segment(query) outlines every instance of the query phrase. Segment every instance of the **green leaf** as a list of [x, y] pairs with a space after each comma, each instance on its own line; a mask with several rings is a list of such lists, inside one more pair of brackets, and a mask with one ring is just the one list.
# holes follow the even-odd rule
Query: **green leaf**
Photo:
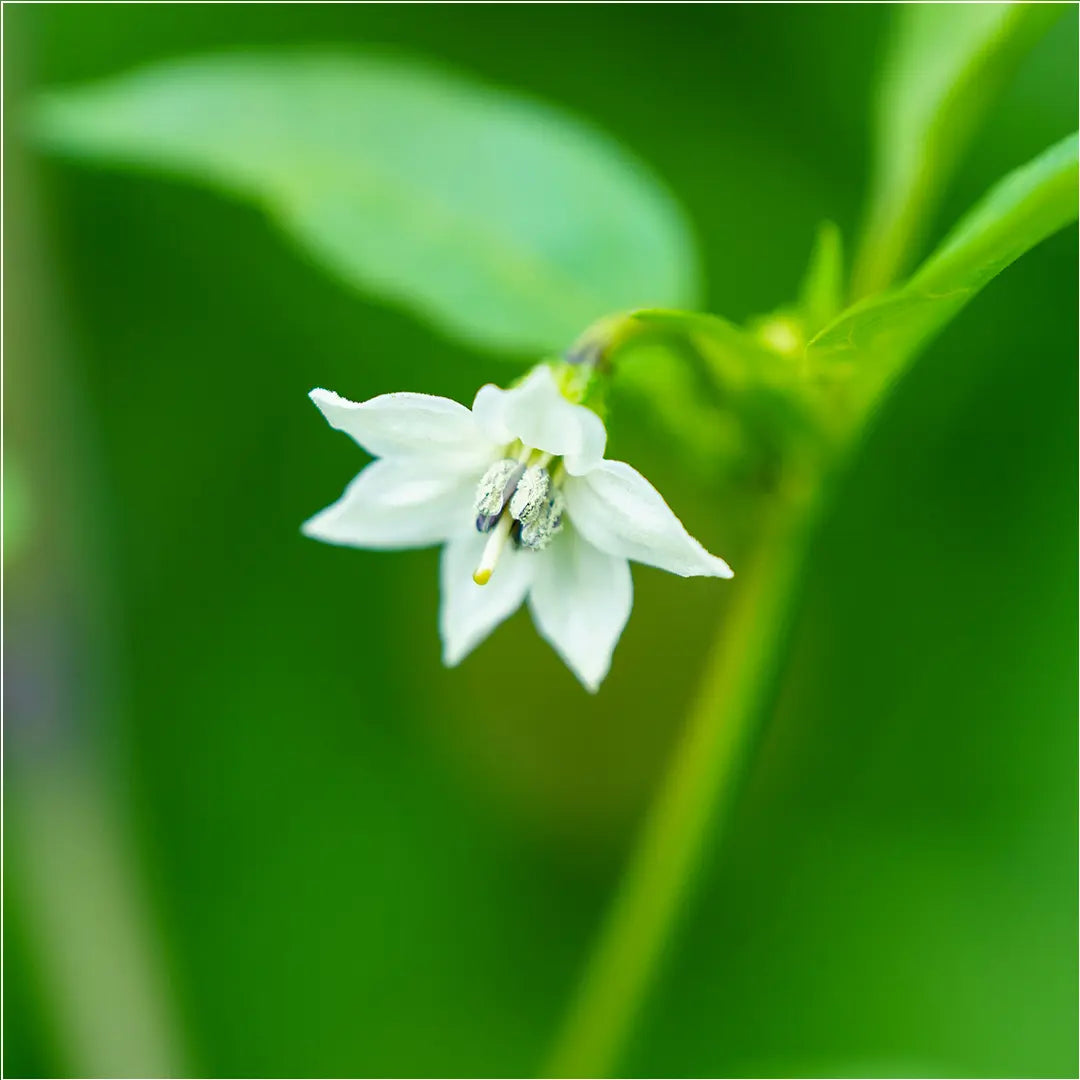
[[1059, 4], [904, 4], [894, 6], [895, 28], [876, 107], [874, 177], [868, 212], [854, 274], [854, 294], [859, 297], [889, 286], [908, 267], [945, 185], [980, 120], [1029, 48], [1067, 7]]
[[902, 288], [857, 303], [814, 338], [807, 347], [807, 362], [816, 374], [841, 371], [861, 377], [875, 390], [903, 367], [925, 341], [947, 323], [990, 280], [1037, 243], [1077, 218], [1077, 135], [1072, 134], [1002, 180], [977, 204]]
[[839, 228], [832, 221], [824, 221], [819, 226], [807, 270], [799, 290], [798, 309], [804, 334], [809, 338], [842, 311], [843, 303], [843, 243]]
[[647, 305], [692, 304], [696, 298], [696, 260], [691, 233], [677, 204], [643, 166], [608, 137], [561, 111], [417, 62], [372, 55], [270, 54], [207, 57], [164, 63], [95, 85], [52, 92], [37, 100], [31, 129], [48, 148], [99, 163], [178, 175], [255, 202], [317, 261], [347, 282], [401, 305], [470, 344], [503, 351], [536, 353], [564, 348], [583, 327], [611, 311]]

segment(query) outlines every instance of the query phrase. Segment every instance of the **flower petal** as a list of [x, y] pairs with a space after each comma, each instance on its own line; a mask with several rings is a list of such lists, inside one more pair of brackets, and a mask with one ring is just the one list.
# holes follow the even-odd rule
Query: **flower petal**
[[309, 395], [331, 426], [348, 434], [362, 447], [375, 457], [408, 455], [467, 462], [489, 461], [498, 455], [492, 444], [480, 431], [469, 410], [463, 405], [450, 399], [426, 394], [401, 392], [381, 395], [360, 403], [351, 402], [331, 391], [315, 388]]
[[492, 630], [520, 607], [530, 586], [536, 562], [534, 554], [507, 548], [503, 554], [489, 582], [481, 587], [473, 581], [472, 575], [479, 563], [488, 536], [474, 532], [471, 536], [459, 537], [448, 542], [441, 553], [440, 584], [441, 600], [439, 618], [444, 665], [455, 666], [489, 635]]
[[390, 458], [373, 461], [352, 481], [340, 499], [304, 523], [302, 530], [306, 535], [335, 544], [380, 549], [430, 546], [462, 533], [468, 528], [472, 517], [472, 503], [479, 476], [476, 470], [466, 473], [431, 468], [428, 462], [415, 459]]
[[561, 395], [549, 366], [541, 365], [533, 370], [519, 386], [506, 391], [489, 383], [479, 390], [473, 404], [473, 415], [479, 428], [494, 442], [504, 444], [519, 438], [525, 446], [564, 458], [567, 471], [572, 475], [580, 475], [597, 466], [602, 458], [606, 443], [606, 431], [599, 415], [584, 406], [571, 404]]
[[529, 598], [529, 607], [537, 629], [590, 692], [595, 692], [609, 671], [613, 652], [631, 612], [633, 597], [632, 580], [628, 560], [601, 552], [570, 528], [566, 528], [548, 549], [536, 557], [538, 565]]
[[682, 576], [711, 576], [728, 578], [734, 575], [725, 561], [709, 553], [689, 534], [658, 492], [645, 478], [628, 464], [616, 461], [605, 461], [585, 477], [569, 477], [564, 488], [569, 521], [591, 543], [607, 553], [657, 567]]

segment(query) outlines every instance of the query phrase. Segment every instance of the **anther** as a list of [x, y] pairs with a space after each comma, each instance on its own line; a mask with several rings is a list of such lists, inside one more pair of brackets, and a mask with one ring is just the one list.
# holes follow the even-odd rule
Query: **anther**
[[476, 529], [481, 532], [489, 532], [494, 528], [524, 471], [524, 465], [511, 457], [496, 462], [486, 471], [477, 488], [474, 510], [476, 515]]
[[477, 530], [490, 534], [472, 579], [479, 585], [487, 584], [509, 539], [516, 544], [535, 551], [543, 550], [561, 529], [564, 501], [547, 468], [552, 459], [550, 454], [523, 448], [517, 460], [506, 458], [495, 463], [486, 472], [478, 485], [475, 506]]
[[524, 525], [537, 517], [547, 505], [551, 488], [550, 475], [545, 467], [534, 465], [526, 469], [518, 482], [509, 503], [510, 514]]
[[561, 491], [557, 488], [552, 488], [549, 496], [538, 513], [531, 519], [521, 525], [518, 537], [521, 546], [534, 551], [540, 551], [547, 547], [562, 528], [565, 501]]

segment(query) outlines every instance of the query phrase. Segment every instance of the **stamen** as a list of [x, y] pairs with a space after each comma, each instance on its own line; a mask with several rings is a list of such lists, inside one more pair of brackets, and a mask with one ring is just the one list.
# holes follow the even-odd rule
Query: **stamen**
[[473, 579], [479, 586], [487, 584], [508, 541], [512, 538], [515, 545], [541, 551], [560, 530], [563, 502], [561, 492], [554, 488], [547, 466], [554, 459], [552, 454], [522, 447], [516, 459], [504, 458], [490, 467], [478, 485], [475, 509], [477, 531], [490, 533]]
[[524, 465], [511, 457], [495, 462], [485, 473], [478, 486], [474, 506], [476, 529], [481, 532], [489, 532], [496, 524], [524, 471]]
[[543, 551], [562, 530], [565, 505], [564, 497], [558, 488], [554, 488], [540, 511], [530, 520], [522, 525], [518, 537], [519, 543], [528, 550]]
[[473, 580], [478, 585], [486, 585], [490, 579], [500, 556], [507, 543], [514, 520], [510, 513], [504, 512], [498, 523], [490, 535], [484, 548], [479, 565], [473, 574]]
[[537, 517], [547, 504], [551, 487], [549, 474], [546, 468], [536, 465], [532, 465], [526, 469], [518, 482], [509, 503], [509, 512], [517, 520], [525, 524]]

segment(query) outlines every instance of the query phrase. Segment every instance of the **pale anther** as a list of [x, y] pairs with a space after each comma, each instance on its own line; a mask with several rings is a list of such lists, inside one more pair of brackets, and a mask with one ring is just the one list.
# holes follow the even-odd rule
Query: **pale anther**
[[533, 519], [522, 525], [520, 532], [519, 539], [522, 546], [533, 551], [540, 551], [546, 548], [562, 529], [565, 501], [561, 491], [557, 488], [553, 488], [549, 497], [541, 511]]
[[505, 458], [494, 463], [485, 473], [478, 485], [474, 505], [477, 531], [488, 532], [494, 528], [516, 486], [525, 467], [513, 458]]
[[534, 465], [526, 469], [520, 479], [509, 503], [509, 509], [512, 516], [524, 524], [533, 520], [544, 511], [548, 503], [551, 486], [551, 478], [546, 468]]

